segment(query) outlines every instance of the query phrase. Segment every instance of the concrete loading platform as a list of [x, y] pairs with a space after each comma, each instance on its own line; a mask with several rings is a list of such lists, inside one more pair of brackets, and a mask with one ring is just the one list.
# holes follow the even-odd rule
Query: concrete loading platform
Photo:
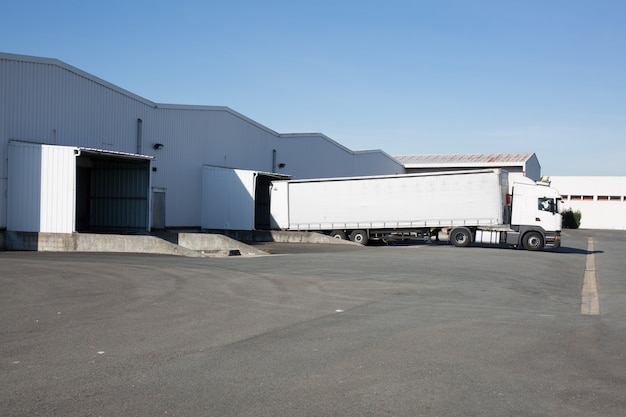
[[197, 257], [256, 256], [269, 254], [244, 242], [324, 243], [329, 244], [355, 244], [348, 241], [335, 239], [319, 233], [305, 232], [270, 231], [227, 231], [213, 232], [165, 231], [147, 235], [115, 234], [75, 233], [68, 234], [19, 232], [6, 231], [1, 249], [23, 251], [78, 252], [107, 252], [130, 253], [145, 253]]

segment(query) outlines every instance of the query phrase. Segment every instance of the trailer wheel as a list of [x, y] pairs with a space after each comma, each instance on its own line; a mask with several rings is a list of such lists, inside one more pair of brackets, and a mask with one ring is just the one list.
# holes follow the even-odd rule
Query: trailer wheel
[[368, 237], [366, 231], [362, 230], [355, 230], [350, 233], [350, 240], [356, 243], [363, 245], [367, 244], [368, 240]]
[[471, 233], [468, 229], [464, 228], [458, 228], [453, 230], [450, 234], [450, 240], [455, 246], [460, 247], [464, 247], [468, 246], [471, 242]]
[[334, 230], [330, 233], [330, 237], [341, 240], [345, 240], [346, 239], [346, 235], [344, 231], [338, 230]]
[[536, 251], [542, 249], [544, 245], [543, 239], [542, 235], [538, 232], [529, 232], [524, 235], [523, 240], [523, 244], [524, 248], [530, 251]]

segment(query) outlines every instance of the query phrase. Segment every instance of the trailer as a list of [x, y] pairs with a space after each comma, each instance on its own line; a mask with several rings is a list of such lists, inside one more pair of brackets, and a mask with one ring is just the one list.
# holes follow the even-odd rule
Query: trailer
[[369, 240], [384, 240], [408, 237], [420, 237], [429, 238], [443, 231], [451, 243], [459, 247], [467, 246], [474, 242], [482, 244], [506, 244], [533, 250], [559, 247], [562, 219], [559, 209], [561, 200], [559, 193], [548, 185], [523, 177], [516, 177], [510, 185], [508, 172], [500, 169], [378, 176], [272, 181], [270, 195], [270, 220], [272, 229], [299, 231], [318, 231], [339, 239], [348, 239], [365, 245]]

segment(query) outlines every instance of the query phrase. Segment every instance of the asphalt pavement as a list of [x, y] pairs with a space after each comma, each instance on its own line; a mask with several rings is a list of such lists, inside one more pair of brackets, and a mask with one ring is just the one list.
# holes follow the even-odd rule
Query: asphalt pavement
[[[507, 248], [458, 248], [445, 244], [414, 243], [388, 246], [273, 244], [265, 248], [269, 256], [202, 258], [131, 254], [0, 252], [0, 415], [15, 416], [486, 416], [621, 416], [626, 407], [626, 231], [565, 231], [562, 249], [537, 253]], [[585, 275], [595, 276], [600, 313], [581, 315], [581, 291]], [[589, 260], [595, 265], [591, 274]]]

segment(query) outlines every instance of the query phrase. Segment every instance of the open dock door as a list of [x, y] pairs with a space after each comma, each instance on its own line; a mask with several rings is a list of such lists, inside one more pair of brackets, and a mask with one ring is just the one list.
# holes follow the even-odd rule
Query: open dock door
[[205, 165], [203, 169], [202, 188], [202, 228], [213, 230], [268, 230], [270, 226], [270, 192], [269, 188], [271, 180], [278, 179], [288, 179], [289, 176], [250, 170], [236, 169]]
[[86, 148], [80, 148], [77, 155], [76, 170], [76, 232], [122, 232], [145, 231], [150, 230], [150, 165], [152, 157], [141, 155]]
[[149, 223], [149, 210], [150, 156], [95, 149], [14, 141], [9, 142], [9, 153], [7, 229], [15, 232], [63, 233], [105, 231], [147, 231]]

